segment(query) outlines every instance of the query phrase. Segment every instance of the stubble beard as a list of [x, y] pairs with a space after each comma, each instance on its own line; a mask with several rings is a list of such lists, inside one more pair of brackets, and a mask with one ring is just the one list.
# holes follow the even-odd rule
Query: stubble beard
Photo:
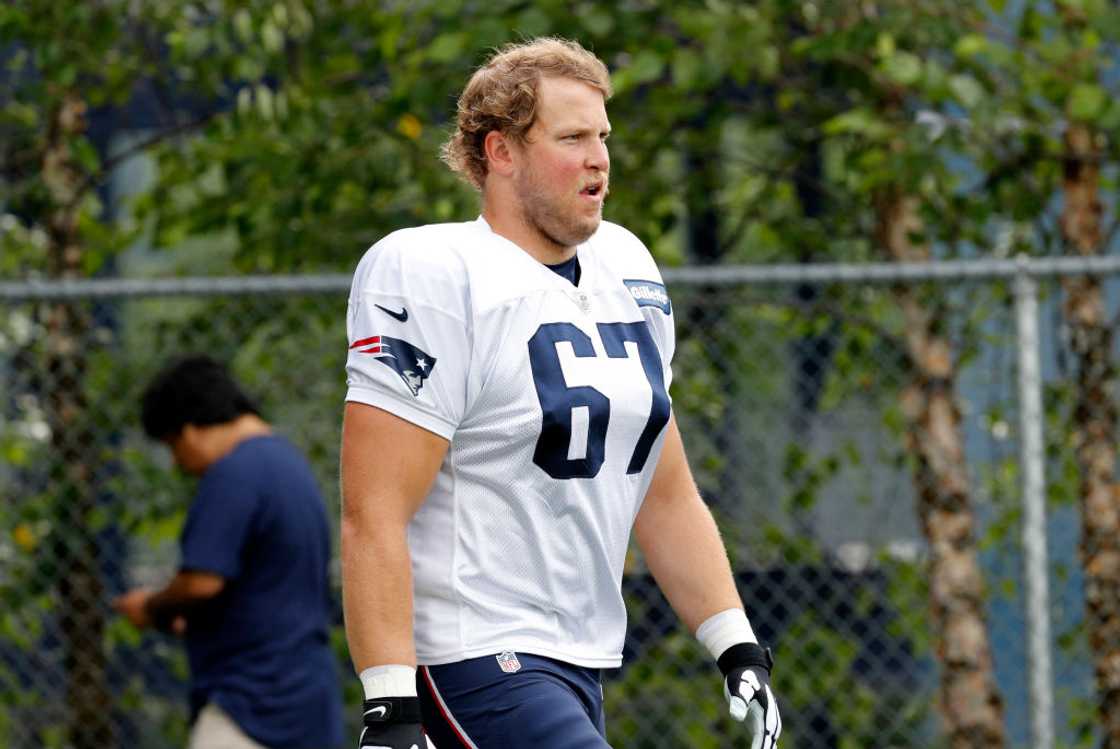
[[561, 248], [573, 247], [582, 244], [596, 232], [602, 220], [601, 205], [593, 216], [581, 216], [576, 213], [577, 207], [566, 208], [562, 203], [563, 199], [550, 194], [546, 186], [542, 185], [532, 172], [520, 178], [517, 188], [521, 198], [521, 205], [523, 216], [527, 224], [550, 242]]

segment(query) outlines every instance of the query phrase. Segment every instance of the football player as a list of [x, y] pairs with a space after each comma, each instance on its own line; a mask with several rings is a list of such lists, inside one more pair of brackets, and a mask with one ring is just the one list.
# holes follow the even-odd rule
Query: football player
[[342, 444], [342, 562], [344, 611], [350, 650], [365, 690], [363, 748], [424, 749], [427, 735], [439, 747], [606, 748], [600, 669], [619, 667], [627, 623], [620, 580], [632, 530], [654, 577], [679, 616], [711, 652], [721, 671], [732, 717], [748, 721], [753, 749], [774, 749], [782, 727], [770, 682], [771, 657], [756, 639], [736, 589], [722, 541], [690, 473], [668, 394], [674, 345], [674, 312], [658, 269], [643, 243], [623, 227], [601, 220], [610, 185], [607, 68], [576, 42], [546, 38], [505, 47], [474, 73], [458, 103], [458, 128], [444, 149], [444, 160], [482, 193], [482, 216], [472, 222], [425, 226], [394, 232], [369, 249], [355, 271], [348, 309], [348, 388]]

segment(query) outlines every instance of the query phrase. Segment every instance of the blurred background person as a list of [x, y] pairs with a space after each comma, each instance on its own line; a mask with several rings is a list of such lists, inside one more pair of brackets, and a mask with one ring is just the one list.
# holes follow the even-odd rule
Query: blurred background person
[[142, 396], [142, 422], [147, 435], [168, 445], [177, 467], [201, 478], [181, 533], [179, 571], [161, 590], [133, 589], [114, 600], [114, 607], [139, 628], [153, 627], [183, 635], [190, 664], [191, 749], [273, 747], [309, 749], [337, 747], [342, 739], [341, 699], [337, 669], [328, 641], [330, 602], [329, 576], [330, 536], [323, 500], [306, 459], [285, 438], [277, 436], [221, 362], [200, 354], [173, 362], [150, 383]]

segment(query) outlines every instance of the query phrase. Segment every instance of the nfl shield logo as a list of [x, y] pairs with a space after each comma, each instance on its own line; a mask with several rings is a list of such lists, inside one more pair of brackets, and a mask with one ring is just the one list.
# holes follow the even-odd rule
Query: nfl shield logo
[[521, 669], [521, 665], [515, 652], [509, 651], [504, 651], [495, 657], [502, 671], [506, 673], [515, 673]]

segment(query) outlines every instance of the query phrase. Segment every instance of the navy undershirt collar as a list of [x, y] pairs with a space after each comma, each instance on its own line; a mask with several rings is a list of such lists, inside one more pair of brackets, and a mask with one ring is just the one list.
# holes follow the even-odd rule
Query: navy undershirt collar
[[565, 279], [577, 287], [581, 276], [581, 268], [579, 262], [578, 255], [574, 255], [569, 260], [559, 264], [550, 265], [545, 266]]

